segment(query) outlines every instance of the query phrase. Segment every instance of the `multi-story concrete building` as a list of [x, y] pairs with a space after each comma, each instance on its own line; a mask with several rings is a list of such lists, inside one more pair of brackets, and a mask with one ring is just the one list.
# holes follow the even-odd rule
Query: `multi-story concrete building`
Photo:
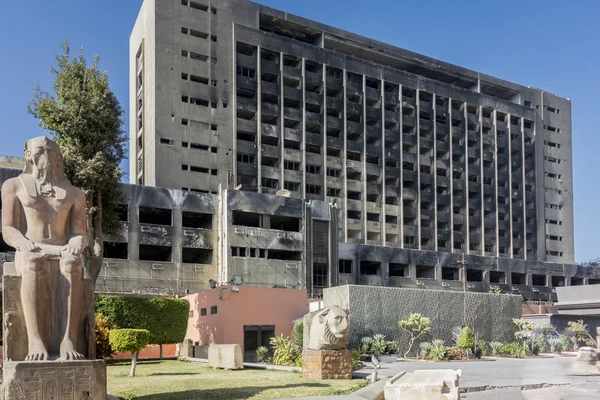
[[[555, 287], [599, 282], [600, 270], [574, 265], [571, 124], [571, 101], [544, 91], [512, 83], [243, 0], [145, 0], [130, 38], [131, 184], [123, 187], [125, 231], [118, 238], [107, 238], [105, 268], [97, 284], [111, 290], [202, 290], [211, 278], [223, 283], [240, 274], [248, 285], [302, 287], [314, 295], [325, 287], [348, 283], [455, 290], [488, 291], [493, 285], [505, 292], [520, 292], [525, 298], [552, 299]], [[289, 191], [290, 197], [274, 196], [281, 189]]]
[[339, 207], [339, 239], [346, 243], [525, 260], [570, 263], [574, 262], [571, 127], [571, 102], [545, 91], [512, 83], [244, 0], [179, 0], [163, 1], [145, 0], [130, 38], [131, 86], [131, 140], [130, 175], [132, 183], [188, 190], [217, 193], [220, 186], [271, 194], [285, 188], [296, 198], [325, 200]]

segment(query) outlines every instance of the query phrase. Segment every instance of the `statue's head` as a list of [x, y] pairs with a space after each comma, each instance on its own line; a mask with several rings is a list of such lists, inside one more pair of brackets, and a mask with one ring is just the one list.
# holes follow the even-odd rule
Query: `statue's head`
[[319, 324], [323, 325], [324, 331], [324, 339], [331, 344], [337, 344], [343, 346], [347, 344], [349, 336], [349, 313], [348, 311], [336, 306], [331, 306], [321, 311], [317, 316]]
[[33, 175], [36, 170], [37, 175], [44, 180], [49, 179], [61, 179], [65, 177], [62, 155], [60, 153], [58, 144], [44, 136], [26, 140], [24, 151], [25, 164], [24, 173]]

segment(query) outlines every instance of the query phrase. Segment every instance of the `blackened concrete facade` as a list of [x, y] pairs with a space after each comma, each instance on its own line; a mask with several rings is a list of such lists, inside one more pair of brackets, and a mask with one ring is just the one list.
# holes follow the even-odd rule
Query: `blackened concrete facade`
[[[264, 193], [227, 189], [217, 195], [164, 188], [123, 184], [119, 214], [124, 228], [119, 234], [105, 238], [104, 247], [105, 262], [97, 282], [97, 290], [107, 292], [136, 292], [166, 294], [193, 292], [208, 289], [210, 279], [225, 284], [237, 276], [243, 277], [244, 285], [306, 289], [310, 296], [320, 296], [325, 288], [348, 284], [368, 285], [449, 291], [486, 292], [490, 291], [517, 294], [528, 300], [554, 300], [556, 287], [599, 283], [600, 268], [547, 262], [472, 255], [464, 256], [467, 263], [464, 283], [460, 253], [404, 249], [398, 247], [367, 245], [339, 241], [339, 210], [336, 205], [320, 200], [308, 200]], [[14, 250], [5, 244], [0, 238], [0, 260], [14, 260]], [[19, 169], [0, 168], [0, 183], [21, 173]]]
[[[440, 261], [462, 252], [492, 264], [531, 265], [544, 271], [543, 261], [560, 265], [574, 262], [571, 124], [571, 101], [547, 92], [509, 82], [244, 0], [175, 0], [165, 1], [145, 0], [130, 38], [131, 111], [130, 175], [132, 183], [217, 194], [220, 186], [267, 194], [286, 188], [294, 198], [332, 202], [339, 208], [339, 241], [360, 249], [375, 245], [384, 254], [391, 248], [409, 258], [418, 250], [434, 254]], [[536, 279], [537, 286], [550, 286], [552, 282]]]

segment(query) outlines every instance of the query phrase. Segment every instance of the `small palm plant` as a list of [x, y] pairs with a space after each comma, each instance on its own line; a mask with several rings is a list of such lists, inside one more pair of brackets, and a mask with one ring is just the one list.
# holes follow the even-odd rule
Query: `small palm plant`
[[256, 358], [258, 362], [262, 362], [265, 363], [269, 361], [269, 349], [265, 346], [261, 346], [256, 349]]
[[423, 342], [419, 344], [420, 352], [420, 358], [422, 359], [426, 359], [428, 356], [433, 346], [432, 343], [428, 342]]
[[492, 351], [492, 355], [495, 356], [497, 356], [500, 348], [502, 345], [502, 343], [501, 342], [493, 341], [494, 342], [490, 342], [489, 345]]

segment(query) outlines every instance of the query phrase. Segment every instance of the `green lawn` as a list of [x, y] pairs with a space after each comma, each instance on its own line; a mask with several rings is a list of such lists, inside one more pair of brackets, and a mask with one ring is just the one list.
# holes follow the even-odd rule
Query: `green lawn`
[[149, 400], [228, 399], [269, 399], [332, 395], [349, 393], [367, 385], [366, 380], [331, 380], [321, 381], [302, 379], [300, 373], [255, 370], [228, 371], [211, 368], [203, 364], [194, 364], [181, 361], [168, 360], [166, 361], [143, 361], [138, 363], [135, 378], [129, 378], [130, 364], [125, 362], [109, 362], [107, 370], [108, 388], [109, 394], [124, 399]]

